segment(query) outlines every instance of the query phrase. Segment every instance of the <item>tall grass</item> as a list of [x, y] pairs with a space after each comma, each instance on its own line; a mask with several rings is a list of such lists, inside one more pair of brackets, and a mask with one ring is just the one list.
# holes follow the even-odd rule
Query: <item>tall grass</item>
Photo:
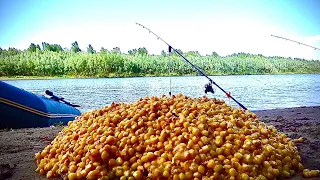
[[[32, 52], [22, 51], [13, 55], [0, 54], [0, 76], [67, 76], [90, 77], [131, 76], [157, 76], [168, 75], [168, 66], [170, 62], [171, 75], [196, 75], [197, 71], [194, 69], [180, 57], [175, 55], [167, 56], [133, 55], [114, 53], [116, 52], [107, 52], [94, 54], [86, 53], [76, 53], [65, 51], [60, 52], [42, 51]], [[208, 75], [229, 74], [280, 74], [287, 73], [320, 73], [320, 61], [311, 61], [278, 57], [267, 57], [256, 55], [243, 56], [238, 55], [224, 57], [214, 56], [192, 56], [186, 57]]]

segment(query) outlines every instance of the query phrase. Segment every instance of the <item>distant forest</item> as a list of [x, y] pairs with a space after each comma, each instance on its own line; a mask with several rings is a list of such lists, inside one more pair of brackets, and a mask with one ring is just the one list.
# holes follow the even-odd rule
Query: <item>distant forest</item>
[[[31, 43], [27, 49], [21, 50], [14, 48], [0, 49], [0, 77], [33, 76], [57, 77], [61, 76], [72, 77], [122, 77], [145, 76], [166, 76], [170, 75], [174, 76], [193, 75], [197, 75], [197, 72], [188, 64], [175, 52], [169, 54], [162, 49], [161, 55], [150, 55], [145, 47], [130, 50], [126, 53], [122, 52], [118, 46], [109, 51], [102, 47], [98, 53], [89, 43], [86, 51], [80, 49], [77, 41], [71, 44], [71, 49], [63, 48], [57, 44], [50, 44], [43, 41], [42, 46]], [[260, 54], [236, 53], [226, 56], [220, 56], [214, 51], [209, 55], [201, 56], [198, 51], [183, 52], [181, 49], [176, 50], [186, 57], [208, 75], [234, 75], [257, 74], [287, 74], [320, 73], [320, 60], [308, 60], [296, 58], [292, 59], [278, 56], [267, 57]], [[171, 70], [169, 75], [169, 66]]]

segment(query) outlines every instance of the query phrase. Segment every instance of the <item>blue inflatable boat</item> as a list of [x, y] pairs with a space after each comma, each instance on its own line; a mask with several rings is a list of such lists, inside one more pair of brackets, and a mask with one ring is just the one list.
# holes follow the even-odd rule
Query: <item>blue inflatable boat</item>
[[75, 117], [81, 114], [79, 110], [74, 107], [80, 107], [70, 103], [61, 98], [56, 96], [51, 92], [47, 90], [46, 94], [50, 96], [50, 98], [43, 96], [39, 96], [1, 81], [0, 82], [0, 129], [9, 128], [20, 128], [43, 127], [47, 127], [56, 124], [67, 124], [67, 122], [75, 119]]

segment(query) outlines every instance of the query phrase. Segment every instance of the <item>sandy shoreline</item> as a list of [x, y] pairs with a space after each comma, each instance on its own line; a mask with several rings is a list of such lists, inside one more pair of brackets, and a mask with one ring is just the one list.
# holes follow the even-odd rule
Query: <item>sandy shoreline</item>
[[[64, 127], [51, 127], [47, 128], [36, 128], [13, 130], [0, 130], [0, 180], [5, 179], [16, 179], [14, 180], [23, 179], [47, 179], [43, 176], [41, 176], [34, 172], [36, 166], [34, 158], [34, 154], [42, 149], [53, 140], [58, 133]], [[315, 169], [320, 169], [320, 106], [315, 106], [313, 107], [304, 107], [280, 109], [255, 111], [259, 118], [264, 122], [272, 124], [281, 132], [286, 133], [289, 137], [296, 138], [302, 137], [306, 138], [305, 142], [297, 144], [301, 155], [303, 164], [306, 168]], [[305, 179], [298, 175], [290, 179]]]

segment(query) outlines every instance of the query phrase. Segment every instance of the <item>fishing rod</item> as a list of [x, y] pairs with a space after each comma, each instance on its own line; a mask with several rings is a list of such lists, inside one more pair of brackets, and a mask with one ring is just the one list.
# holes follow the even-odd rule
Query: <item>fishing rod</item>
[[300, 44], [306, 46], [313, 48], [315, 50], [320, 50], [319, 48], [305, 44], [297, 41], [282, 37], [274, 35], [271, 35], [271, 36], [282, 39], [294, 42], [299, 44], [300, 46]]
[[137, 25], [142, 27], [142, 28], [146, 29], [155, 36], [156, 36], [158, 40], [160, 40], [166, 44], [169, 48], [169, 51], [170, 53], [172, 49], [174, 51], [180, 56], [188, 63], [194, 68], [203, 76], [204, 76], [208, 79], [210, 83], [215, 85], [216, 86], [227, 95], [227, 97], [231, 98], [234, 102], [236, 102], [239, 106], [245, 110], [247, 110], [248, 109], [234, 98], [232, 97], [230, 93], [227, 92], [215, 82], [210, 78], [201, 70], [196, 66], [193, 64], [185, 57], [178, 51], [174, 48], [168, 43], [159, 36], [152, 31], [148, 28], [141, 24], [136, 22]]

